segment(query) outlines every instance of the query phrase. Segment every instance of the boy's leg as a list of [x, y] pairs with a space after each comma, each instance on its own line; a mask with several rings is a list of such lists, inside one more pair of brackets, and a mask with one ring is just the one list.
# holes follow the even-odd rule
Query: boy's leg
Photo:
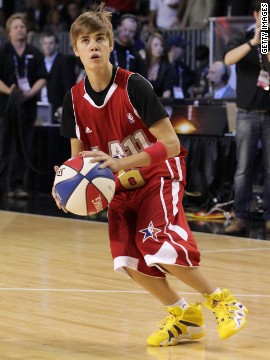
[[177, 344], [184, 339], [198, 339], [204, 336], [205, 332], [204, 318], [201, 309], [200, 303], [194, 304], [188, 304], [182, 299], [178, 293], [173, 290], [165, 277], [159, 278], [146, 275], [129, 268], [125, 268], [126, 272], [130, 275], [130, 277], [157, 298], [165, 305], [169, 315], [160, 322], [158, 330], [151, 335], [147, 340], [147, 344], [154, 346], [168, 346]]
[[[177, 183], [161, 179], [161, 183], [152, 184], [148, 189], [143, 206], [144, 212], [137, 212], [137, 224], [136, 243], [144, 257], [145, 261], [149, 267], [157, 264], [164, 269], [202, 294], [208, 299], [205, 303], [206, 307], [212, 310], [216, 318], [220, 337], [227, 338], [240, 330], [245, 325], [247, 311], [245, 307], [234, 299], [231, 293], [227, 290], [222, 291], [213, 287], [199, 269], [199, 254], [194, 237], [189, 228], [181, 202], [183, 191], [181, 183], [177, 189]], [[161, 345], [174, 345], [174, 343], [160, 344]], [[177, 198], [173, 197], [177, 192]]]
[[179, 301], [181, 297], [170, 285], [165, 277], [160, 278], [151, 276], [147, 276], [137, 271], [133, 270], [129, 268], [125, 268], [126, 271], [132, 279], [148, 291], [155, 297], [159, 299], [165, 306], [169, 306]]
[[203, 294], [207, 293], [208, 294], [212, 294], [216, 289], [208, 280], [201, 271], [200, 267], [186, 267], [173, 265], [163, 264], [159, 265], [169, 273], [173, 275], [180, 280], [192, 288], [196, 290], [200, 293]]

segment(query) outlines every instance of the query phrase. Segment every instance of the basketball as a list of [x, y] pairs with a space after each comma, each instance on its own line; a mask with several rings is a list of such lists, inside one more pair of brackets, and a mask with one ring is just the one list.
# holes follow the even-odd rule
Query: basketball
[[107, 167], [103, 169], [98, 168], [102, 163], [91, 163], [91, 157], [84, 158], [81, 156], [76, 156], [65, 161], [59, 168], [55, 176], [54, 184], [56, 195], [60, 203], [70, 212], [74, 214], [83, 216], [96, 214], [104, 210], [111, 201], [114, 195], [115, 187], [114, 177], [111, 169]]

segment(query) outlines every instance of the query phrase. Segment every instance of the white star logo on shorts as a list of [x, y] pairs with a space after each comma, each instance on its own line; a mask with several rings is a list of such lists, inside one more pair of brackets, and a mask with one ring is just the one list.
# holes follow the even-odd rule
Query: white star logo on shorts
[[88, 127], [86, 127], [85, 132], [86, 133], [92, 133], [92, 130]]
[[138, 231], [144, 234], [144, 237], [143, 242], [145, 242], [148, 238], [152, 238], [153, 240], [158, 242], [157, 234], [162, 231], [159, 229], [154, 227], [153, 222], [151, 221], [148, 226], [149, 227]]

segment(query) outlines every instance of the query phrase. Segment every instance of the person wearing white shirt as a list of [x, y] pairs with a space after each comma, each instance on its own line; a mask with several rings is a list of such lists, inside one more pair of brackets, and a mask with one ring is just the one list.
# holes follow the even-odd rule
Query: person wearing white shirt
[[178, 17], [179, 0], [150, 0], [149, 6], [150, 14], [150, 28], [162, 28], [164, 29], [179, 28], [180, 24]]
[[[58, 43], [54, 38], [54, 36], [43, 37], [42, 46], [43, 54], [45, 55], [44, 60], [45, 66], [48, 73], [50, 73], [51, 70], [56, 57], [58, 54]], [[41, 101], [47, 103], [49, 103], [48, 96], [47, 85], [46, 85], [42, 88], [41, 93]]]

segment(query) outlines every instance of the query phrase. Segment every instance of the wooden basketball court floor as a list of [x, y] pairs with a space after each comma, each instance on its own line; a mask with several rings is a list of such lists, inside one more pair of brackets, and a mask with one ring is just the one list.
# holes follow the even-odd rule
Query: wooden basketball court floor
[[[113, 271], [107, 233], [107, 224], [89, 221], [0, 211], [0, 359], [51, 360], [122, 359], [157, 360], [225, 360], [270, 359], [270, 291], [269, 287], [270, 279], [269, 261], [270, 257], [270, 242], [258, 240], [201, 233], [195, 233], [202, 256], [202, 266], [209, 277], [217, 286], [229, 288], [249, 309], [247, 326], [239, 333], [227, 340], [220, 340], [218, 336], [214, 316], [204, 307], [207, 335], [199, 341], [185, 342], [175, 347], [163, 348], [155, 348], [147, 347], [145, 340], [156, 328], [156, 323], [166, 315], [159, 302], [126, 277]], [[203, 301], [201, 295], [172, 277], [171, 282], [180, 293], [190, 302]]]

